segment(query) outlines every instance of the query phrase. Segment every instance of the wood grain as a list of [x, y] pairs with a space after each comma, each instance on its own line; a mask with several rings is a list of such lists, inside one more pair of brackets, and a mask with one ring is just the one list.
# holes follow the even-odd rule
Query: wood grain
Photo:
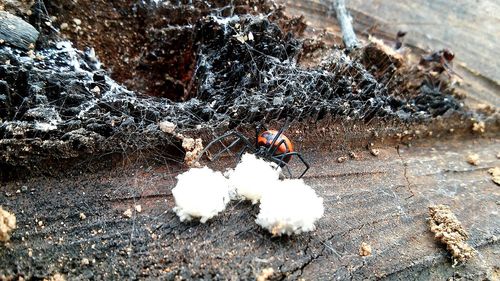
[[20, 18], [11, 14], [7, 12], [0, 11], [0, 42], [22, 49], [27, 50], [32, 46], [34, 47], [34, 45], [38, 37], [39, 33], [34, 27]]

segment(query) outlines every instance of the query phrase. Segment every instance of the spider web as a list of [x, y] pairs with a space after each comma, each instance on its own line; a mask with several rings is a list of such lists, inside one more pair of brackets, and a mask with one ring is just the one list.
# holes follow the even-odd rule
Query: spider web
[[[146, 154], [164, 163], [168, 161], [182, 162], [183, 152], [179, 139], [160, 130], [159, 122], [166, 121], [176, 124], [176, 133], [191, 132], [200, 128], [209, 128], [215, 138], [218, 128], [234, 128], [244, 124], [266, 123], [286, 118], [295, 120], [333, 118], [370, 122], [374, 117], [404, 121], [422, 121], [460, 109], [460, 103], [453, 98], [449, 84], [424, 83], [414, 92], [396, 85], [406, 78], [388, 68], [381, 73], [367, 70], [362, 56], [346, 55], [342, 49], [336, 49], [316, 67], [306, 68], [299, 64], [298, 59], [303, 52], [302, 41], [291, 32], [284, 32], [277, 19], [283, 17], [280, 9], [264, 14], [234, 14], [234, 6], [230, 3], [225, 6], [212, 8], [212, 13], [197, 22], [193, 33], [197, 57], [189, 94], [191, 98], [184, 102], [175, 102], [130, 91], [113, 81], [101, 67], [91, 48], [84, 51], [74, 49], [69, 42], [57, 42], [38, 52], [37, 57], [5, 46], [0, 49], [1, 58], [12, 63], [1, 67], [3, 72], [2, 85], [3, 89], [0, 134], [5, 148], [13, 144], [29, 146], [34, 157], [30, 159], [33, 163], [46, 158], [72, 158], [87, 154], [102, 155], [120, 153], [126, 157], [133, 154], [143, 159]], [[20, 158], [10, 151], [3, 156], [5, 162], [16, 165]], [[46, 143], [42, 146], [35, 139]], [[160, 3], [149, 3], [154, 6]]]
[[[188, 134], [194, 130], [207, 128], [215, 138], [221, 130], [236, 128], [241, 125], [252, 125], [290, 118], [298, 121], [331, 118], [369, 122], [376, 117], [406, 121], [425, 121], [462, 108], [452, 96], [446, 84], [425, 83], [414, 94], [395, 86], [394, 82], [405, 78], [390, 70], [379, 76], [366, 68], [362, 61], [346, 54], [343, 49], [334, 49], [329, 57], [315, 68], [304, 68], [298, 61], [303, 49], [303, 42], [292, 33], [284, 32], [276, 20], [276, 13], [253, 15], [235, 15], [233, 5], [213, 9], [211, 15], [197, 22], [194, 36], [197, 48], [195, 67], [189, 101], [177, 102], [130, 91], [114, 81], [101, 68], [91, 49], [83, 51], [74, 49], [69, 42], [57, 42], [37, 53], [44, 59], [38, 59], [20, 51], [0, 45], [0, 61], [10, 61], [10, 65], [0, 65], [0, 119], [1, 170], [5, 171], [22, 166], [33, 169], [39, 162], [62, 159], [76, 159], [78, 169], [83, 169], [115, 154], [120, 155], [120, 163], [114, 165], [126, 168], [135, 165], [147, 172], [155, 173], [153, 167], [163, 166], [162, 177], [172, 183], [176, 174], [186, 168], [182, 166], [184, 153], [177, 136], [161, 131], [158, 123], [167, 121], [176, 125], [175, 133]], [[124, 186], [110, 191], [114, 197], [131, 200], [131, 208], [148, 192], [157, 196], [166, 196], [168, 187], [148, 186], [147, 180], [139, 177], [130, 181], [124, 180]], [[165, 204], [158, 207], [156, 214], [147, 216], [148, 225], [161, 227], [169, 208]], [[131, 221], [131, 231], [127, 234], [130, 248], [134, 248], [134, 240], [145, 233], [136, 227], [141, 223], [135, 215]]]

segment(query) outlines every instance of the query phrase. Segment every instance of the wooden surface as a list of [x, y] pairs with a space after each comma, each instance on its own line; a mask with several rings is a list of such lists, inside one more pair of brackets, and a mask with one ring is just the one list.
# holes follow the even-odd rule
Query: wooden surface
[[[444, 48], [449, 48], [455, 52], [454, 70], [463, 78], [462, 87], [469, 96], [468, 100], [472, 106], [483, 103], [500, 107], [500, 51], [497, 46], [500, 42], [500, 2], [493, 0], [470, 1], [464, 0], [453, 1], [445, 0], [392, 1], [370, 0], [350, 0], [346, 3], [351, 13], [355, 29], [359, 36], [373, 35], [380, 38], [393, 40], [400, 29], [408, 32], [404, 41], [406, 45], [423, 52], [427, 52]], [[306, 0], [292, 1], [282, 0], [291, 15], [304, 15], [310, 29], [318, 31], [324, 30], [333, 35], [339, 34], [335, 13], [331, 7], [333, 1], [321, 0]]]
[[[205, 224], [180, 222], [171, 209], [174, 205], [171, 190], [175, 182], [175, 167], [124, 169], [68, 179], [33, 179], [23, 182], [11, 182], [2, 188], [0, 204], [16, 214], [19, 227], [8, 246], [2, 249], [0, 275], [16, 273], [42, 277], [58, 272], [72, 279], [142, 279], [160, 276], [170, 279], [177, 275], [187, 279], [252, 279], [264, 268], [273, 267], [277, 279], [295, 280], [300, 277], [310, 280], [352, 279], [357, 280], [381, 278], [392, 280], [443, 280], [458, 274], [474, 280], [498, 274], [498, 260], [500, 225], [498, 209], [500, 190], [491, 180], [487, 169], [500, 164], [495, 155], [500, 151], [500, 141], [479, 139], [465, 142], [445, 142], [427, 146], [397, 148], [385, 147], [377, 158], [365, 151], [357, 151], [358, 159], [338, 164], [335, 159], [346, 152], [324, 150], [320, 147], [315, 151], [303, 152], [313, 165], [305, 179], [324, 199], [325, 215], [319, 222], [316, 232], [289, 238], [273, 238], [253, 222], [259, 208], [243, 202], [231, 204], [223, 214]], [[444, 247], [435, 241], [427, 225], [428, 205], [448, 204], [470, 235], [470, 243], [480, 254], [468, 264], [453, 268], [449, 256]], [[360, 257], [357, 250], [363, 241], [372, 246], [373, 254], [367, 257]], [[478, 153], [481, 161], [477, 167], [465, 162], [468, 152]], [[139, 203], [143, 211], [128, 219], [121, 214]], [[27, 186], [28, 192], [15, 193], [23, 186]], [[79, 213], [84, 213], [87, 218], [81, 221]]]
[[[175, 165], [133, 167], [129, 164], [115, 170], [69, 177], [35, 178], [23, 181], [1, 183], [0, 205], [14, 213], [18, 220], [18, 227], [9, 244], [0, 247], [0, 275], [42, 278], [60, 273], [70, 280], [85, 280], [172, 279], [176, 276], [186, 279], [228, 280], [253, 279], [265, 268], [274, 268], [274, 279], [296, 280], [301, 277], [307, 280], [360, 280], [384, 278], [390, 280], [444, 280], [458, 277], [470, 280], [487, 278], [494, 280], [499, 277], [500, 188], [491, 181], [488, 169], [499, 165], [500, 139], [477, 138], [467, 140], [422, 140], [410, 147], [380, 147], [381, 153], [377, 158], [365, 150], [357, 151], [358, 157], [340, 164], [335, 160], [340, 156], [347, 156], [348, 152], [332, 150], [330, 146], [304, 147], [304, 154], [313, 166], [305, 179], [325, 200], [325, 216], [319, 222], [316, 232], [289, 238], [273, 238], [253, 222], [259, 208], [243, 202], [231, 204], [223, 214], [205, 224], [180, 222], [172, 210], [174, 203], [171, 193], [176, 175], [184, 169]], [[358, 28], [362, 32], [377, 28], [380, 35], [386, 33], [388, 38], [405, 24], [409, 29], [408, 42], [421, 47], [441, 48], [442, 39], [428, 39], [425, 34], [443, 35], [443, 30], [427, 32], [429, 25], [436, 26], [437, 11], [456, 21], [462, 16], [452, 8], [448, 9], [440, 2], [419, 2], [424, 8], [403, 5], [406, 1], [350, 1]], [[477, 27], [471, 32], [466, 25], [454, 24], [453, 27], [472, 36], [468, 46], [457, 44], [451, 46], [457, 53], [457, 64], [467, 63], [460, 71], [469, 77], [471, 100], [498, 105], [498, 60], [486, 60], [486, 55], [498, 57], [496, 46], [485, 51], [479, 61], [462, 54], [485, 38], [481, 34], [499, 27], [488, 24], [496, 21], [498, 13], [480, 18], [485, 8], [472, 15], [463, 8], [464, 17], [478, 16], [475, 24], [490, 27]], [[478, 257], [463, 265], [453, 268], [446, 249], [434, 240], [426, 222], [428, 205], [448, 203], [469, 234], [471, 245], [479, 251]], [[288, 6], [291, 13], [300, 9], [310, 23], [334, 31], [336, 23], [323, 4], [310, 1], [296, 1]], [[373, 254], [367, 257], [359, 257], [358, 250], [362, 241], [372, 246]], [[469, 165], [464, 159], [472, 152], [480, 154], [481, 163], [477, 166]], [[129, 218], [123, 217], [123, 211], [140, 204], [143, 210]], [[488, 4], [498, 10], [497, 5], [491, 1], [479, 1], [480, 6]], [[333, 140], [322, 139], [321, 145]], [[218, 168], [226, 167], [222, 161]], [[79, 218], [82, 212], [87, 219]]]
[[34, 48], [34, 45], [38, 37], [39, 33], [34, 27], [20, 18], [11, 14], [7, 12], [0, 11], [0, 44], [4, 44], [25, 50], [27, 50], [31, 47]]

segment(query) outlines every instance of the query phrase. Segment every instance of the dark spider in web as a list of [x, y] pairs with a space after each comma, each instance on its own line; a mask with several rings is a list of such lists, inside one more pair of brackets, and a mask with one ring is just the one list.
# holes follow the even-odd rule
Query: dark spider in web
[[[305, 167], [305, 168], [298, 178], [301, 179], [311, 166], [309, 164], [299, 152], [295, 151], [292, 142], [283, 133], [288, 126], [290, 120], [286, 120], [283, 126], [278, 131], [274, 130], [262, 129], [262, 125], [256, 127], [255, 134], [255, 140], [254, 144], [240, 132], [233, 130], [226, 133], [216, 138], [205, 147], [201, 153], [198, 160], [206, 154], [213, 145], [221, 144], [223, 148], [208, 159], [211, 161], [216, 161], [226, 152], [231, 153], [231, 149], [237, 148], [237, 146], [243, 144], [236, 155], [238, 163], [245, 151], [251, 153], [257, 157], [267, 161], [275, 163], [286, 170], [291, 179], [293, 176], [288, 163], [293, 157], [297, 157]], [[231, 138], [237, 138], [226, 146], [223, 141]]]

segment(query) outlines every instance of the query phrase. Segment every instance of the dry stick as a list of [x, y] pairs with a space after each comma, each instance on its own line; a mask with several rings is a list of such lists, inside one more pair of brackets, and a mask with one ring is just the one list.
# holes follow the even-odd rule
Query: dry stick
[[344, 43], [346, 48], [350, 51], [358, 47], [359, 47], [359, 43], [353, 29], [352, 23], [352, 19], [347, 10], [345, 4], [345, 0], [334, 0], [334, 8], [336, 12], [336, 16], [340, 26], [343, 38]]

